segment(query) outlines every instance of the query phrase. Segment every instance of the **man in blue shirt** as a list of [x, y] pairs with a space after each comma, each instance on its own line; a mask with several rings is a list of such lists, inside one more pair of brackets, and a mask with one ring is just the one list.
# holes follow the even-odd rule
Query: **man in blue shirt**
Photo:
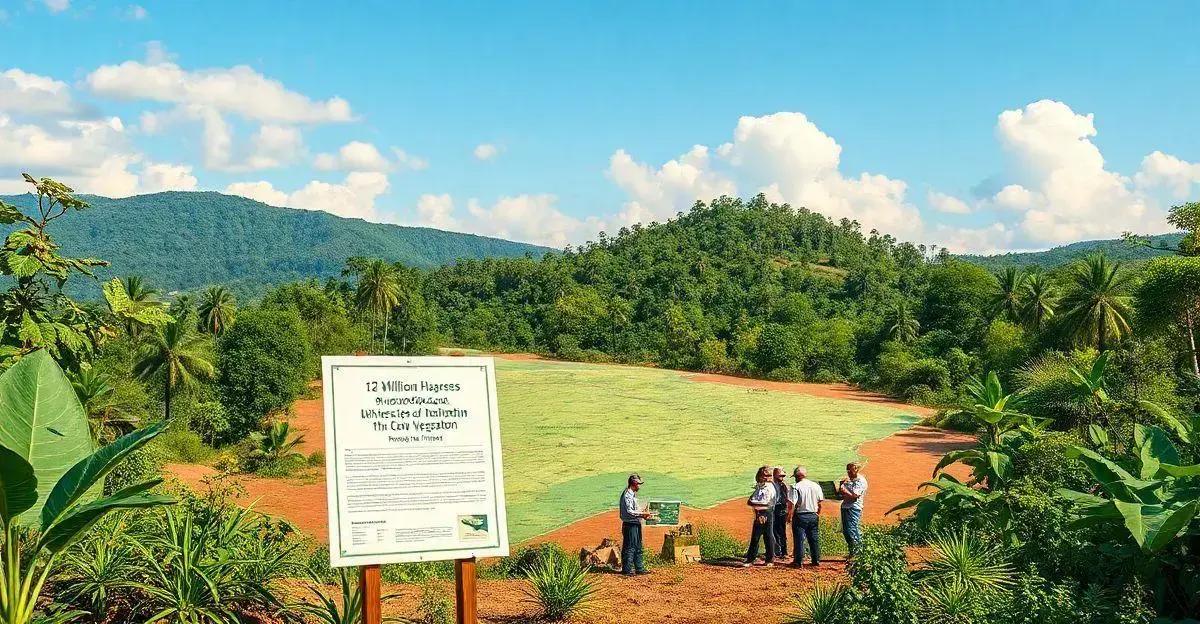
[[636, 473], [628, 476], [627, 487], [622, 493], [619, 503], [619, 515], [622, 522], [622, 574], [626, 576], [638, 575], [647, 573], [644, 567], [643, 555], [642, 522], [651, 515], [648, 511], [642, 511], [635, 495], [643, 482], [642, 478]]

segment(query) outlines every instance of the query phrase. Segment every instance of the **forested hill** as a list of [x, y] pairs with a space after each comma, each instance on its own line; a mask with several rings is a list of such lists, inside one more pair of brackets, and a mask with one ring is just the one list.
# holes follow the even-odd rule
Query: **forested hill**
[[[141, 275], [162, 291], [184, 290], [222, 283], [244, 297], [259, 294], [269, 285], [311, 277], [323, 278], [340, 273], [348, 256], [375, 257], [428, 269], [461, 258], [522, 256], [528, 252], [540, 257], [548, 248], [503, 240], [431, 229], [372, 223], [322, 212], [274, 207], [246, 198], [213, 192], [167, 192], [116, 199], [81, 195], [93, 207], [61, 218], [50, 225], [50, 233], [69, 255], [100, 257], [113, 263], [101, 276]], [[0, 197], [4, 201], [25, 209], [37, 206], [34, 195]]]
[[[1111, 259], [1125, 262], [1145, 260], [1170, 253], [1141, 246], [1133, 246], [1121, 239], [1082, 241], [1042, 251], [1009, 253], [985, 256], [977, 255], [962, 255], [960, 258], [994, 271], [1009, 266], [1022, 268], [1036, 266], [1049, 269], [1065, 265], [1080, 259], [1091, 253], [1102, 252]], [[1154, 246], [1176, 247], [1183, 236], [1180, 232], [1149, 237]]]

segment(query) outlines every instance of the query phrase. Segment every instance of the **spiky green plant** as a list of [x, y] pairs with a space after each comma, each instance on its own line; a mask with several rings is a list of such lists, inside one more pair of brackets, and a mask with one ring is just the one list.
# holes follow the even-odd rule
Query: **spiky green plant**
[[845, 585], [823, 585], [818, 583], [810, 593], [793, 596], [793, 609], [785, 615], [783, 620], [785, 624], [829, 624], [844, 620], [848, 589]]
[[574, 614], [587, 611], [598, 590], [598, 586], [588, 575], [588, 571], [576, 558], [554, 554], [542, 559], [528, 571], [526, 576], [530, 586], [526, 588], [527, 600], [537, 605], [544, 619], [552, 621], [562, 620]]

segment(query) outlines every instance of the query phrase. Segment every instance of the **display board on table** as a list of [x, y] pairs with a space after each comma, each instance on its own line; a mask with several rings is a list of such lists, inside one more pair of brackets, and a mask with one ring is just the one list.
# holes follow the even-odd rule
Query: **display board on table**
[[838, 500], [842, 498], [840, 491], [839, 491], [835, 482], [831, 480], [829, 481], [817, 481], [822, 490], [825, 499]]
[[331, 565], [335, 567], [503, 556], [509, 554], [494, 363], [491, 357], [419, 357], [327, 356], [322, 358], [326, 445], [326, 467]]

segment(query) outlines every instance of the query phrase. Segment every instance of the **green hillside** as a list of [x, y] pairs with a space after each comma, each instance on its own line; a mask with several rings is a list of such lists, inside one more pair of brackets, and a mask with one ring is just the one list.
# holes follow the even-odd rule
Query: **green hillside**
[[[1133, 246], [1121, 239], [1081, 241], [1043, 251], [1031, 252], [1011, 252], [1003, 254], [985, 256], [977, 255], [963, 255], [958, 257], [975, 264], [993, 270], [1009, 266], [1023, 267], [1036, 266], [1049, 269], [1068, 264], [1091, 253], [1102, 251], [1111, 259], [1127, 262], [1141, 261], [1167, 254], [1166, 252], [1143, 247]], [[1178, 245], [1183, 233], [1172, 233], [1150, 237], [1153, 245], [1173, 247]]]
[[[100, 276], [143, 274], [155, 287], [165, 291], [191, 289], [217, 283], [227, 285], [243, 296], [259, 295], [266, 286], [309, 277], [322, 278], [338, 274], [348, 256], [371, 256], [429, 269], [459, 259], [503, 256], [542, 255], [548, 248], [486, 237], [431, 229], [372, 223], [322, 212], [273, 207], [250, 199], [213, 192], [168, 192], [117, 199], [82, 195], [93, 207], [53, 223], [50, 233], [71, 255], [100, 257], [113, 263]], [[36, 205], [34, 196], [26, 195], [4, 197], [0, 199], [26, 209]]]

